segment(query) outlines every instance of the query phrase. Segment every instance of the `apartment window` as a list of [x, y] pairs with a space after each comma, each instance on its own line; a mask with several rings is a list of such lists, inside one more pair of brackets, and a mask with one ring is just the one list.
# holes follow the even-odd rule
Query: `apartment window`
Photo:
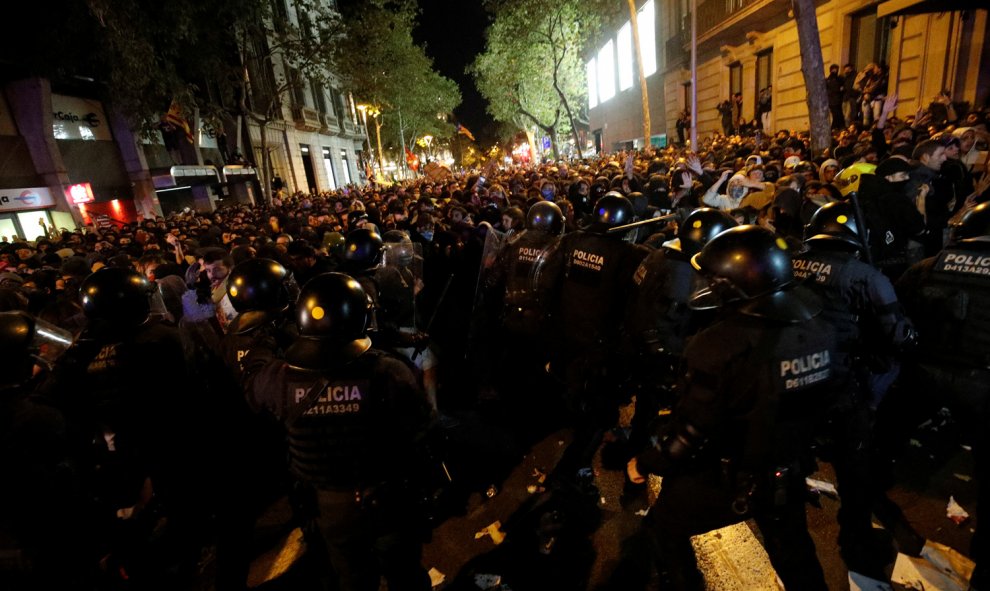
[[271, 0], [273, 25], [277, 33], [285, 33], [288, 20], [288, 14], [285, 2], [285, 0]]
[[757, 94], [765, 89], [769, 88], [772, 83], [772, 50], [767, 50], [758, 54], [757, 53], [756, 72], [756, 80]]
[[322, 113], [328, 113], [327, 108], [324, 88], [317, 82], [311, 79], [309, 84], [316, 108]]
[[649, 76], [657, 71], [655, 25], [656, 21], [654, 4], [654, 0], [648, 0], [640, 9], [637, 16], [637, 24], [640, 42], [640, 51], [642, 58], [642, 62], [644, 76]]
[[878, 19], [875, 10], [871, 11], [865, 11], [852, 16], [851, 25], [851, 43], [849, 55], [851, 62], [857, 70], [862, 70], [868, 63], [887, 63], [889, 58], [891, 39], [891, 22], [889, 17]]
[[588, 90], [589, 109], [598, 106], [598, 97], [596, 61], [594, 57], [586, 64], [586, 71]]
[[633, 87], [633, 55], [631, 25], [628, 20], [619, 30], [617, 36], [616, 41], [618, 64], [618, 68], [619, 90], [622, 91]]
[[290, 82], [292, 90], [293, 101], [296, 106], [301, 107], [308, 106], [306, 100], [305, 94], [304, 81], [300, 75], [298, 70], [294, 68], [289, 68], [288, 70]]
[[742, 66], [739, 62], [729, 65], [729, 90], [731, 96], [737, 93], [742, 93]]
[[348, 155], [346, 149], [341, 149], [342, 170], [345, 184], [350, 184], [352, 181], [350, 172]]
[[615, 95], [615, 69], [614, 46], [613, 42], [610, 38], [606, 43], [599, 51], [597, 58], [598, 81], [599, 93], [599, 101], [604, 103]]
[[338, 185], [337, 184], [336, 177], [332, 161], [330, 148], [322, 147], [322, 155], [324, 166], [328, 181], [330, 190], [336, 190]]

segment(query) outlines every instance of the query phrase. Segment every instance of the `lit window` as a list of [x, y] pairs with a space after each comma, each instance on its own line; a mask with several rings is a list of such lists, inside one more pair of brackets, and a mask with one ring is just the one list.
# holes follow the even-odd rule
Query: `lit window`
[[589, 109], [597, 106], [598, 102], [597, 75], [596, 61], [593, 57], [587, 64], [586, 68], [586, 72], [588, 88]]
[[599, 93], [599, 101], [604, 103], [615, 95], [615, 74], [614, 45], [611, 39], [600, 49], [597, 58], [598, 83]]
[[633, 58], [631, 25], [628, 21], [619, 29], [616, 40], [617, 46], [619, 90], [623, 91], [633, 86]]
[[640, 52], [642, 57], [644, 76], [649, 76], [657, 71], [656, 54], [655, 23], [654, 0], [648, 0], [639, 11], [637, 15], [637, 23], [640, 41]]

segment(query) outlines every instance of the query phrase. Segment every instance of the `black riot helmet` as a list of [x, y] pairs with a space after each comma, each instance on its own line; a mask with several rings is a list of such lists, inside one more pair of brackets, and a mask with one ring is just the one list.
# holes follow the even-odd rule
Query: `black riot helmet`
[[804, 292], [798, 292], [793, 274], [791, 256], [786, 242], [764, 228], [752, 224], [729, 229], [711, 239], [691, 260], [692, 266], [709, 280], [710, 287], [695, 294], [692, 300], [692, 307], [705, 307], [701, 302], [738, 303], [739, 313], [791, 323], [808, 320], [820, 312], [820, 306], [808, 300]]
[[688, 217], [679, 225], [677, 237], [680, 251], [691, 258], [699, 252], [712, 238], [729, 229], [738, 226], [737, 220], [726, 212], [712, 208], [699, 208], [690, 213]]
[[160, 301], [157, 285], [142, 274], [130, 268], [114, 267], [104, 267], [88, 276], [81, 285], [79, 293], [84, 314], [91, 323], [104, 323], [108, 328], [123, 329], [137, 328], [147, 321], [152, 311], [152, 300], [155, 296]]
[[530, 230], [542, 231], [554, 235], [559, 235], [564, 228], [565, 218], [560, 208], [555, 203], [547, 201], [541, 201], [530, 207], [526, 219], [526, 228]]
[[838, 246], [844, 249], [860, 250], [863, 246], [851, 203], [839, 201], [825, 204], [816, 211], [805, 228], [805, 243], [812, 245]]
[[365, 333], [371, 302], [365, 291], [355, 279], [343, 273], [324, 273], [313, 278], [303, 287], [296, 304], [296, 319], [301, 336], [286, 350], [285, 358], [291, 365], [307, 369], [322, 370], [340, 366], [357, 358], [371, 347], [371, 342]]
[[346, 236], [343, 255], [345, 268], [350, 272], [360, 272], [375, 268], [380, 264], [384, 247], [382, 238], [375, 230], [363, 228], [351, 231]]
[[958, 223], [954, 224], [951, 232], [952, 236], [951, 242], [972, 246], [990, 247], [990, 202], [979, 204], [964, 214]]
[[287, 270], [279, 263], [271, 259], [255, 258], [240, 263], [233, 268], [228, 277], [227, 284], [227, 295], [233, 306], [240, 314], [226, 327], [229, 334], [245, 334], [260, 326], [273, 320], [288, 309], [291, 303], [288, 289], [285, 282], [288, 274]]
[[4, 359], [5, 371], [0, 373], [0, 389], [17, 386], [26, 382], [33, 376], [33, 367], [36, 363], [50, 370], [55, 361], [73, 342], [71, 333], [34, 317], [23, 311], [0, 312], [0, 359]]
[[286, 310], [290, 304], [288, 292], [284, 283], [287, 273], [286, 269], [279, 263], [271, 259], [253, 258], [236, 265], [230, 272], [227, 282], [227, 294], [234, 309], [241, 313], [256, 311], [280, 312]]
[[588, 230], [593, 232], [604, 233], [610, 228], [630, 223], [634, 217], [633, 206], [627, 198], [617, 191], [610, 191], [595, 203], [592, 215], [592, 222]]

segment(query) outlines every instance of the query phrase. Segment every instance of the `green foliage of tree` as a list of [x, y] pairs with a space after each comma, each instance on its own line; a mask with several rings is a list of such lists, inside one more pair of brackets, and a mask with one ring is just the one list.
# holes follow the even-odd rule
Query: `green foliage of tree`
[[487, 6], [494, 16], [494, 21], [487, 31], [487, 46], [468, 70], [475, 78], [479, 90], [489, 103], [489, 112], [496, 120], [523, 129], [535, 124], [552, 138], [555, 155], [559, 155], [557, 136], [572, 132], [576, 145], [580, 146], [577, 131], [578, 125], [586, 123], [587, 86], [582, 55], [584, 50], [592, 46], [601, 34], [601, 26], [623, 7], [620, 3], [607, 0], [558, 0], [548, 3], [531, 0], [492, 0]]
[[412, 36], [419, 10], [411, 0], [369, 0], [344, 13], [344, 35], [334, 47], [334, 65], [344, 87], [351, 92], [357, 102], [374, 105], [381, 113], [377, 121], [381, 128], [383, 144], [394, 146], [400, 145], [400, 133], [409, 147], [416, 138], [424, 135], [449, 136], [454, 130], [446, 118], [460, 102], [461, 96], [456, 83], [436, 72], [423, 47], [416, 45]]

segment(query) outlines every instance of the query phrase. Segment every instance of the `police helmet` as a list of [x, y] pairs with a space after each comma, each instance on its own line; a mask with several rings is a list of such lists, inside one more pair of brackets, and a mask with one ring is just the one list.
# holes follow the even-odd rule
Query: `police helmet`
[[285, 311], [290, 304], [287, 290], [284, 284], [287, 272], [281, 264], [271, 259], [255, 258], [243, 262], [235, 266], [228, 277], [227, 286], [228, 296], [235, 310], [241, 313], [254, 310]]
[[966, 212], [958, 222], [952, 225], [952, 242], [956, 242], [973, 245], [977, 245], [990, 243], [990, 201], [978, 205]]
[[383, 241], [380, 235], [372, 229], [363, 228], [354, 230], [348, 233], [345, 240], [343, 257], [345, 266], [351, 272], [365, 271], [377, 267], [381, 261], [381, 256], [383, 252]]
[[55, 361], [74, 341], [71, 333], [21, 311], [0, 312], [0, 355], [9, 371], [0, 372], [0, 388], [20, 385], [29, 380], [33, 373], [33, 367], [36, 363], [50, 370]]
[[527, 214], [526, 221], [526, 228], [530, 230], [542, 231], [554, 235], [559, 235], [562, 231], [564, 227], [565, 219], [561, 209], [555, 203], [547, 201], [542, 201], [531, 206]]
[[344, 253], [345, 244], [346, 240], [343, 234], [339, 232], [325, 232], [323, 239], [323, 244], [328, 253], [338, 258], [342, 258]]
[[416, 249], [408, 233], [403, 230], [394, 229], [388, 231], [383, 235], [384, 245], [383, 264], [387, 266], [394, 266], [407, 267], [412, 264], [416, 256]]
[[737, 302], [739, 312], [748, 315], [767, 318], [785, 322], [798, 322], [810, 319], [820, 311], [820, 307], [807, 298], [806, 293], [797, 291], [787, 243], [765, 228], [753, 225], [732, 228], [714, 237], [691, 260], [692, 266], [709, 280], [710, 287], [695, 294], [692, 299], [692, 307], [699, 307], [698, 302], [711, 301], [722, 303]]
[[679, 225], [677, 234], [679, 250], [687, 256], [692, 257], [699, 252], [712, 238], [729, 229], [738, 226], [737, 220], [726, 212], [713, 208], [699, 208], [690, 213], [688, 217]]
[[840, 171], [836, 176], [833, 182], [838, 188], [842, 196], [846, 197], [858, 190], [862, 176], [868, 174], [873, 175], [876, 169], [876, 165], [864, 162], [857, 162]]
[[366, 328], [370, 311], [370, 299], [359, 283], [349, 275], [338, 273], [323, 273], [311, 279], [303, 288], [296, 304], [295, 314], [300, 336], [286, 351], [285, 358], [291, 365], [302, 368], [320, 370], [339, 366], [355, 359], [370, 348], [371, 342], [366, 333]]
[[159, 302], [161, 298], [156, 284], [140, 273], [133, 269], [118, 267], [104, 267], [86, 277], [81, 285], [79, 293], [84, 314], [90, 322], [104, 323], [110, 327], [122, 329], [139, 327], [147, 321], [152, 311], [152, 300], [156, 295]]
[[604, 232], [611, 228], [633, 222], [634, 213], [633, 206], [627, 198], [617, 191], [612, 191], [606, 194], [595, 203], [589, 230], [595, 232]]
[[805, 242], [812, 245], [821, 244], [849, 246], [858, 249], [863, 247], [852, 206], [846, 202], [832, 202], [824, 205], [815, 212], [805, 228]]

